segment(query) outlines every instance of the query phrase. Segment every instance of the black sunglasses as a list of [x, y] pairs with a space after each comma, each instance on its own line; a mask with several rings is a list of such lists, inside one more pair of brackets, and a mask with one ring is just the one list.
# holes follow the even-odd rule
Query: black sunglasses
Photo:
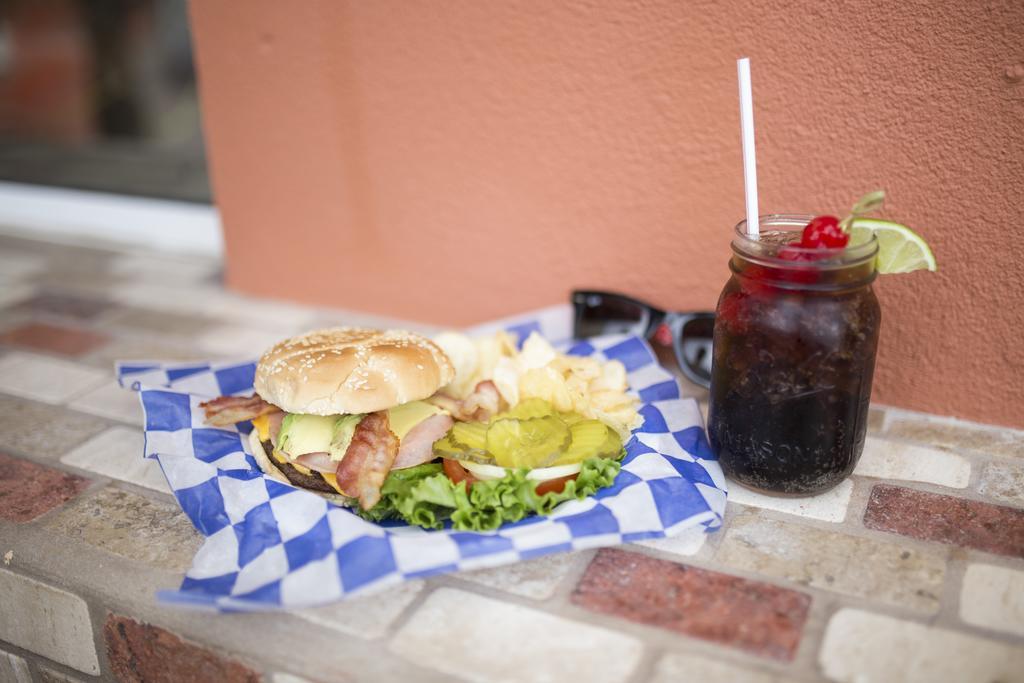
[[616, 293], [584, 290], [572, 291], [571, 299], [574, 309], [574, 337], [579, 338], [618, 333], [642, 336], [658, 346], [672, 348], [677, 362], [684, 375], [693, 382], [706, 388], [710, 387], [714, 317], [713, 312], [696, 312], [686, 313], [665, 311], [628, 296]]

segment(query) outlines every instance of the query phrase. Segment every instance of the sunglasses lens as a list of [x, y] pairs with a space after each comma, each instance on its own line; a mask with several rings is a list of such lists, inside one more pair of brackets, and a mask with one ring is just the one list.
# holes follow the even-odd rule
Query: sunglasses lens
[[643, 333], [646, 321], [644, 308], [635, 302], [612, 296], [596, 294], [587, 294], [577, 297], [576, 304], [575, 337], [580, 338], [619, 333]]
[[712, 317], [691, 319], [683, 326], [680, 345], [682, 356], [680, 360], [686, 367], [698, 377], [709, 382], [711, 377], [712, 348], [714, 321]]

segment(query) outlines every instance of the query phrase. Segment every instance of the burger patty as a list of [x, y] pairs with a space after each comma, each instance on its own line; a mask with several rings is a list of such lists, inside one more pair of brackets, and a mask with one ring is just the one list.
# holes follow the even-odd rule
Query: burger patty
[[264, 440], [262, 445], [271, 463], [281, 471], [290, 482], [296, 486], [322, 492], [338, 494], [337, 490], [325, 481], [319, 472], [312, 469], [308, 475], [301, 472], [289, 463], [282, 463], [273, 457], [273, 446], [270, 440]]

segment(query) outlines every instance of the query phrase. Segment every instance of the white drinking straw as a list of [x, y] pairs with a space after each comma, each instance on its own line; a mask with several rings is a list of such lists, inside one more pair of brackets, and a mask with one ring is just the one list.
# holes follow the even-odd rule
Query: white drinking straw
[[759, 226], [753, 113], [750, 68], [750, 63], [748, 58], [741, 58], [737, 62], [739, 89], [742, 145], [746, 210], [747, 221], [746, 225], [747, 235], [755, 237], [759, 235]]

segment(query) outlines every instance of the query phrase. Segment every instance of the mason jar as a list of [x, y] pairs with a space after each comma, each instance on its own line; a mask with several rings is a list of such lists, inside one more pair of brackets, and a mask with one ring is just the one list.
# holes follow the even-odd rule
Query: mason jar
[[834, 488], [854, 470], [864, 444], [881, 315], [879, 304], [872, 289], [878, 247], [874, 236], [842, 249], [811, 249], [794, 246], [812, 215], [772, 215], [761, 217], [760, 237], [747, 236], [745, 221], [736, 226], [730, 263], [732, 274], [721, 293], [716, 313], [709, 409], [709, 440], [727, 476], [734, 482], [763, 493], [779, 495], [811, 495]]

